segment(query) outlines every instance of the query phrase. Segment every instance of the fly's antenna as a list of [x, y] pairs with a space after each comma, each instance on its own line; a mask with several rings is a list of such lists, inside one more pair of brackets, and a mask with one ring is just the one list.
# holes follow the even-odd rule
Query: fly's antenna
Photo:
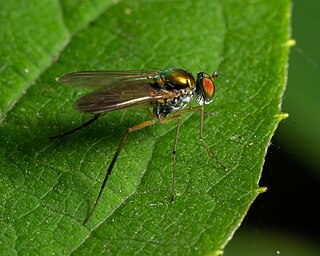
[[236, 79], [235, 77], [224, 74], [222, 74], [218, 72], [214, 72], [212, 75], [213, 77], [222, 76], [229, 78]]
[[220, 76], [221, 76], [233, 79], [237, 81], [238, 81], [242, 82], [240, 83], [244, 85], [244, 84], [243, 80], [239, 77], [232, 76], [217, 72], [214, 72], [212, 75], [213, 78]]

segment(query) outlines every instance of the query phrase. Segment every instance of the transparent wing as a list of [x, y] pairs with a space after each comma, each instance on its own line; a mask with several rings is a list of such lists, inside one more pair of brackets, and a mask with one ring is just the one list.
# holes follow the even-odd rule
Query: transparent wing
[[147, 80], [133, 80], [128, 79], [126, 80], [121, 80], [115, 83], [114, 83], [112, 87], [102, 88], [92, 93], [86, 95], [77, 100], [74, 106], [76, 110], [80, 112], [96, 114], [108, 112], [131, 107], [151, 107], [156, 104], [158, 99], [169, 97], [158, 89], [154, 88]]
[[119, 85], [123, 82], [132, 81], [142, 81], [140, 82], [148, 81], [150, 82], [153, 77], [160, 73], [155, 71], [141, 70], [99, 70], [97, 71], [82, 71], [70, 73], [64, 75], [58, 78], [58, 81], [64, 84], [82, 88], [93, 89], [112, 87]]

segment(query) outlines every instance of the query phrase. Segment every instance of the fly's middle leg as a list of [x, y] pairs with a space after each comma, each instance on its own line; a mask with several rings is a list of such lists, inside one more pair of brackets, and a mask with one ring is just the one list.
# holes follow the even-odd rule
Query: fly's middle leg
[[175, 192], [176, 176], [176, 158], [177, 146], [178, 142], [179, 134], [181, 123], [181, 115], [174, 115], [176, 116], [169, 117], [161, 120], [160, 123], [166, 123], [175, 120], [177, 120], [177, 124], [175, 138], [173, 149], [173, 162], [172, 179], [172, 183], [171, 198], [171, 202], [174, 203]]

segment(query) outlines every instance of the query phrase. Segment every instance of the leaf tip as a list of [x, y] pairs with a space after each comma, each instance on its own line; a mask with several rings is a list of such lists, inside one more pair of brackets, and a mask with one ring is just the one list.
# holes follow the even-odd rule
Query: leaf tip
[[265, 193], [267, 191], [267, 187], [260, 187], [256, 190], [260, 193]]
[[288, 47], [292, 47], [296, 45], [296, 40], [292, 39], [290, 39], [287, 41], [287, 45]]
[[282, 113], [275, 115], [276, 118], [280, 118], [281, 120], [285, 119], [289, 117], [289, 114], [287, 113]]
[[223, 250], [219, 249], [213, 252], [209, 252], [211, 253], [206, 254], [206, 256], [219, 256], [223, 255]]

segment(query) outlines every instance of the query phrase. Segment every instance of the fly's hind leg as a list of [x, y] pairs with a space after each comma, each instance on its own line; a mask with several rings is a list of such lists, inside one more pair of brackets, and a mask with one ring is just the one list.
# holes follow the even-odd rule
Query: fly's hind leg
[[51, 139], [61, 138], [71, 134], [85, 127], [86, 127], [96, 121], [101, 115], [102, 114], [97, 114], [93, 116], [93, 118], [87, 121], [80, 126], [69, 131], [59, 135], [48, 138]]
[[142, 122], [142, 123], [129, 127], [123, 136], [121, 140], [113, 158], [107, 170], [105, 177], [101, 186], [100, 190], [93, 207], [90, 213], [84, 221], [83, 224], [86, 225], [95, 211], [100, 200], [102, 194], [106, 185], [108, 179], [112, 172], [115, 163], [124, 145], [129, 133], [142, 129], [148, 126], [150, 126], [156, 123], [158, 119], [156, 117], [155, 119]]

